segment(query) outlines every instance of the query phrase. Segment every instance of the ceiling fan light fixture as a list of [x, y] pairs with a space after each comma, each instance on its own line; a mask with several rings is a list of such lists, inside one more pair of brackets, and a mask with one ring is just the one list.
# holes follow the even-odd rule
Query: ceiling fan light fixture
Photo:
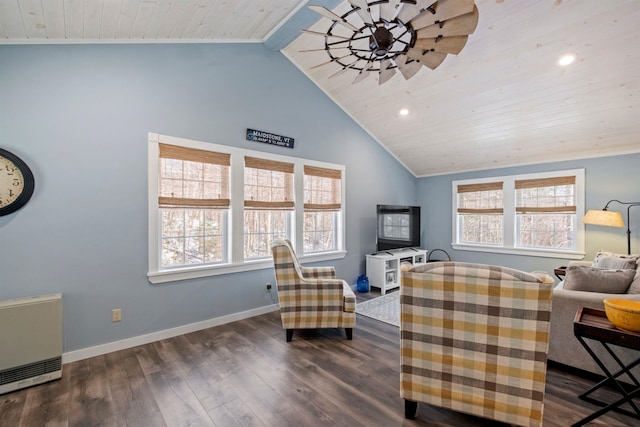
[[370, 36], [369, 43], [370, 48], [376, 56], [381, 57], [386, 55], [392, 47], [394, 42], [394, 36], [390, 31], [383, 27], [378, 27], [374, 32], [372, 36]]

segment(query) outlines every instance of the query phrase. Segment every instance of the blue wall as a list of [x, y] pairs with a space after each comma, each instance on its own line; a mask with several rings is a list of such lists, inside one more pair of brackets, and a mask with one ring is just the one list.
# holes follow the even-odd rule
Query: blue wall
[[[18, 155], [31, 166], [37, 183], [33, 199], [19, 212], [0, 218], [0, 299], [62, 292], [64, 296], [64, 352], [71, 351], [257, 308], [271, 304], [264, 294], [264, 283], [275, 281], [271, 269], [152, 286], [147, 279], [147, 132], [152, 132], [346, 165], [346, 231], [347, 257], [333, 263], [339, 276], [352, 283], [364, 269], [364, 255], [375, 250], [375, 204], [380, 203], [416, 204], [416, 179], [283, 56], [258, 44], [173, 45], [90, 45], [0, 46], [0, 146]], [[254, 128], [294, 137], [297, 147], [291, 150], [245, 141], [245, 128]], [[123, 322], [111, 323], [111, 309], [122, 307]]]
[[[452, 250], [452, 181], [467, 179], [581, 168], [585, 168], [585, 211], [592, 209], [602, 209], [610, 199], [616, 199], [622, 201], [640, 201], [640, 153], [621, 156], [617, 156], [533, 165], [514, 168], [507, 168], [439, 176], [418, 179], [418, 201], [422, 206], [423, 233], [422, 240], [423, 247], [428, 249], [443, 248], [450, 254], [453, 260], [501, 265], [528, 271], [544, 270], [552, 274], [555, 267], [567, 264], [568, 260], [553, 258], [523, 256], [456, 250]], [[596, 252], [601, 249], [620, 253], [627, 253], [626, 228], [616, 228], [586, 225], [586, 260], [592, 260]], [[631, 210], [632, 253], [640, 253], [640, 206]], [[613, 203], [609, 209], [621, 212], [626, 223], [626, 207]]]

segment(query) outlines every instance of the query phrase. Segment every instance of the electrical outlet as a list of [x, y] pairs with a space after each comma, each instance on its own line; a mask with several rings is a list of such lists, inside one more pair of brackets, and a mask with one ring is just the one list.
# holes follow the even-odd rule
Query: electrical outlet
[[113, 309], [112, 312], [112, 322], [117, 322], [121, 321], [122, 318], [121, 317], [122, 313], [120, 308], [116, 309]]
[[272, 287], [271, 283], [266, 283], [266, 290], [269, 291], [273, 288]]

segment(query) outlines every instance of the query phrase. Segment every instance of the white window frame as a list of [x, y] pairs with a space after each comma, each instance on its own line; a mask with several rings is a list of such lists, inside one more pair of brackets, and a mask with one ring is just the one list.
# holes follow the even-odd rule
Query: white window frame
[[[312, 262], [340, 259], [346, 256], [344, 218], [346, 214], [345, 184], [345, 166], [341, 165], [229, 146], [152, 133], [148, 133], [148, 280], [153, 284], [247, 271], [272, 268], [274, 263], [271, 258], [252, 260], [244, 260], [244, 156], [259, 157], [276, 161], [294, 163], [294, 191], [295, 209], [292, 216], [291, 239], [301, 261]], [[231, 154], [230, 177], [230, 201], [227, 242], [228, 262], [221, 264], [186, 266], [167, 268], [159, 268], [159, 254], [161, 250], [159, 211], [158, 200], [159, 148], [160, 143], [180, 146], [197, 149]], [[303, 181], [303, 171], [304, 165], [340, 170], [342, 174], [341, 202], [340, 219], [336, 224], [337, 250], [328, 252], [303, 253], [304, 194]]]
[[[575, 259], [583, 259], [585, 255], [585, 227], [582, 221], [585, 211], [585, 169], [579, 169], [566, 170], [516, 175], [495, 176], [484, 178], [452, 181], [452, 247], [457, 250], [497, 253], [554, 258]], [[544, 248], [525, 248], [516, 246], [516, 233], [515, 180], [522, 180], [561, 177], [564, 176], [576, 176], [576, 249], [568, 250]], [[458, 185], [490, 183], [499, 181], [503, 182], [503, 200], [504, 204], [503, 219], [503, 245], [488, 245], [468, 243], [459, 243], [458, 237], [460, 232], [457, 209], [457, 189]]]

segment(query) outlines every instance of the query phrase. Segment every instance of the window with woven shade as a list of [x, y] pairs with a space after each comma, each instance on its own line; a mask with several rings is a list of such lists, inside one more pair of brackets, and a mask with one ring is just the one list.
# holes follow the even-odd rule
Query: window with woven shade
[[293, 188], [294, 176], [294, 164], [290, 163], [245, 156], [244, 163], [244, 259], [251, 259], [267, 257], [271, 257], [271, 242], [276, 239], [288, 238], [291, 218], [291, 211], [295, 209]]
[[492, 245], [498, 245], [503, 243], [503, 182], [488, 182], [476, 184], [462, 184], [457, 186], [457, 209], [459, 224], [459, 232], [458, 241], [464, 243], [472, 243]]
[[453, 243], [454, 249], [571, 259], [581, 259], [584, 255], [585, 242], [584, 235], [584, 226], [580, 226], [579, 218], [584, 212], [584, 198], [585, 176], [584, 169], [567, 170], [491, 177], [456, 181], [452, 183], [454, 200]]
[[303, 230], [304, 252], [309, 253], [336, 250], [337, 246], [337, 224], [342, 205], [342, 170], [337, 170], [305, 165], [303, 185], [304, 189], [304, 225]]
[[517, 220], [516, 226], [518, 231], [517, 242], [518, 246], [540, 248], [549, 247], [571, 249], [575, 247], [576, 201], [576, 175], [545, 178], [515, 180], [515, 192]]
[[226, 260], [226, 252], [224, 242], [224, 236], [226, 232], [227, 214], [230, 205], [229, 192], [229, 177], [230, 155], [167, 144], [159, 144], [159, 160], [158, 205], [160, 209], [161, 247], [160, 266], [171, 267], [198, 264], [222, 262]]
[[[302, 262], [326, 261], [343, 258], [346, 253], [344, 249], [344, 165], [329, 163], [204, 141], [197, 141], [149, 132], [148, 145], [148, 278], [151, 283], [164, 283], [268, 268], [272, 268], [271, 244], [274, 239], [289, 239]], [[305, 192], [305, 182], [310, 192]]]

